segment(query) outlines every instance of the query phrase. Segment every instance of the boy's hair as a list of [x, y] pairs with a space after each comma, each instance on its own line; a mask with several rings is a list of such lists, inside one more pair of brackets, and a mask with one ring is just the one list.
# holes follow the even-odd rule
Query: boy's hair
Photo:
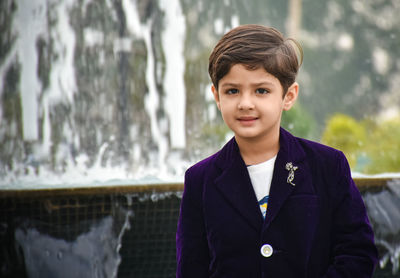
[[[248, 69], [253, 70], [263, 67], [269, 73], [275, 76], [280, 82], [283, 88], [284, 96], [287, 90], [295, 81], [296, 76], [303, 59], [303, 53], [301, 45], [295, 40], [290, 38], [286, 39], [278, 30], [260, 25], [250, 24], [240, 26], [233, 29], [224, 35], [217, 44], [214, 49], [209, 58], [209, 74], [214, 86], [218, 91], [218, 83], [229, 71], [232, 66], [236, 64], [244, 64]], [[298, 49], [299, 54], [297, 54], [292, 42]]]

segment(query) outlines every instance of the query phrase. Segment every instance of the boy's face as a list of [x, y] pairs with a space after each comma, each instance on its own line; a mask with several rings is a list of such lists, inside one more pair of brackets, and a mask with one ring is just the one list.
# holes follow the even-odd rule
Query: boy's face
[[234, 132], [237, 139], [247, 140], [267, 140], [271, 138], [276, 138], [279, 132], [282, 111], [290, 109], [296, 100], [298, 92], [298, 84], [296, 83], [290, 86], [284, 98], [283, 95], [283, 89], [279, 80], [274, 76], [265, 71], [265, 69], [261, 67], [255, 70], [248, 70], [243, 64], [237, 64], [232, 66], [230, 70], [219, 82], [218, 87], [218, 92], [213, 85], [212, 90], [218, 107], [226, 124]]

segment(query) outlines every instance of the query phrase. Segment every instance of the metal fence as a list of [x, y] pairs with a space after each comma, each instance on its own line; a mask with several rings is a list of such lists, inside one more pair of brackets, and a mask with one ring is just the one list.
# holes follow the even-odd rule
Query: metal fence
[[[175, 235], [183, 184], [162, 184], [158, 185], [127, 186], [34, 190], [14, 190], [0, 191], [0, 277], [69, 277], [74, 270], [84, 272], [85, 267], [89, 271], [96, 271], [98, 277], [125, 277], [162, 278], [175, 277]], [[356, 183], [362, 194], [383, 191], [388, 180], [383, 179], [357, 179]], [[400, 277], [398, 273], [393, 275], [390, 263], [384, 269], [378, 268], [374, 277]], [[92, 265], [91, 258], [81, 257], [89, 251], [84, 249], [93, 249], [91, 255], [99, 261], [97, 266]], [[79, 267], [75, 267], [72, 255], [80, 256]], [[59, 271], [60, 267], [65, 267], [62, 275], [56, 276], [53, 271]], [[76, 245], [87, 244], [91, 241], [93, 246], [81, 248]], [[106, 248], [101, 245], [108, 245], [110, 252], [99, 255]], [[112, 225], [104, 224], [105, 219], [111, 219]], [[116, 268], [115, 272], [106, 270], [108, 264], [108, 269]], [[46, 255], [51, 263], [45, 263]], [[43, 269], [43, 273], [35, 275]], [[112, 240], [104, 239], [111, 236]], [[93, 227], [98, 227], [96, 232]], [[25, 243], [29, 248], [23, 246]]]

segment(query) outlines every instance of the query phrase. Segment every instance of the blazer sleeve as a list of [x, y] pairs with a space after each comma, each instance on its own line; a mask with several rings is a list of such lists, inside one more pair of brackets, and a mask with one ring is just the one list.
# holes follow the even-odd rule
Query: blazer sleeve
[[202, 179], [194, 169], [189, 169], [185, 175], [184, 190], [182, 198], [176, 236], [177, 266], [176, 278], [187, 278], [208, 277], [209, 261], [209, 254], [204, 221], [202, 203]]
[[333, 245], [331, 249], [333, 253], [333, 260], [327, 272], [323, 277], [357, 277], [361, 278], [366, 277], [372, 277], [378, 258], [377, 250], [374, 241], [374, 236], [361, 195], [352, 180], [349, 166], [344, 154], [338, 151], [337, 160], [336, 176], [339, 181], [334, 187], [335, 197], [333, 202], [334, 206], [333, 215], [332, 237]]

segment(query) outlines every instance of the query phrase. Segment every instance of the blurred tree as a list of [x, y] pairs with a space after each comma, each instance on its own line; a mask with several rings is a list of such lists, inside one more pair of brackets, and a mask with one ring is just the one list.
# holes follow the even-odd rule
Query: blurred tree
[[369, 122], [367, 144], [365, 150], [370, 161], [364, 168], [364, 172], [372, 174], [394, 172], [400, 172], [400, 119], [396, 118], [384, 121], [379, 123], [375, 122], [372, 126]]
[[303, 45], [305, 54], [303, 71], [300, 75], [304, 82], [306, 91], [301, 100], [305, 107], [317, 120], [318, 128], [322, 127], [328, 116], [337, 113], [347, 114], [357, 119], [361, 119], [367, 115], [377, 114], [382, 109], [386, 108], [381, 101], [382, 97], [391, 94], [398, 94], [393, 89], [394, 80], [398, 80], [400, 75], [400, 64], [397, 60], [400, 40], [400, 21], [397, 15], [400, 10], [399, 2], [395, 0], [367, 0], [363, 1], [355, 0], [337, 0], [323, 1], [303, 0], [302, 30], [299, 38]]
[[307, 138], [312, 138], [316, 135], [313, 133], [315, 125], [315, 121], [313, 117], [302, 107], [301, 103], [297, 103], [288, 111], [284, 111], [282, 117], [281, 123], [282, 127], [283, 127], [291, 132], [296, 136]]
[[361, 172], [367, 174], [372, 174], [394, 172], [400, 172], [400, 146], [399, 142], [400, 136], [400, 119], [394, 118], [380, 122], [376, 120], [365, 120], [362, 122], [358, 122], [348, 115], [341, 114], [337, 114], [329, 119], [322, 137], [322, 142], [335, 148], [342, 150], [348, 159], [351, 167], [353, 171]]
[[366, 141], [366, 131], [364, 126], [351, 117], [343, 114], [336, 114], [328, 120], [324, 133], [323, 131], [322, 140], [323, 143], [338, 149], [344, 152], [347, 158], [352, 169], [356, 166], [357, 161], [357, 157], [359, 154]]

